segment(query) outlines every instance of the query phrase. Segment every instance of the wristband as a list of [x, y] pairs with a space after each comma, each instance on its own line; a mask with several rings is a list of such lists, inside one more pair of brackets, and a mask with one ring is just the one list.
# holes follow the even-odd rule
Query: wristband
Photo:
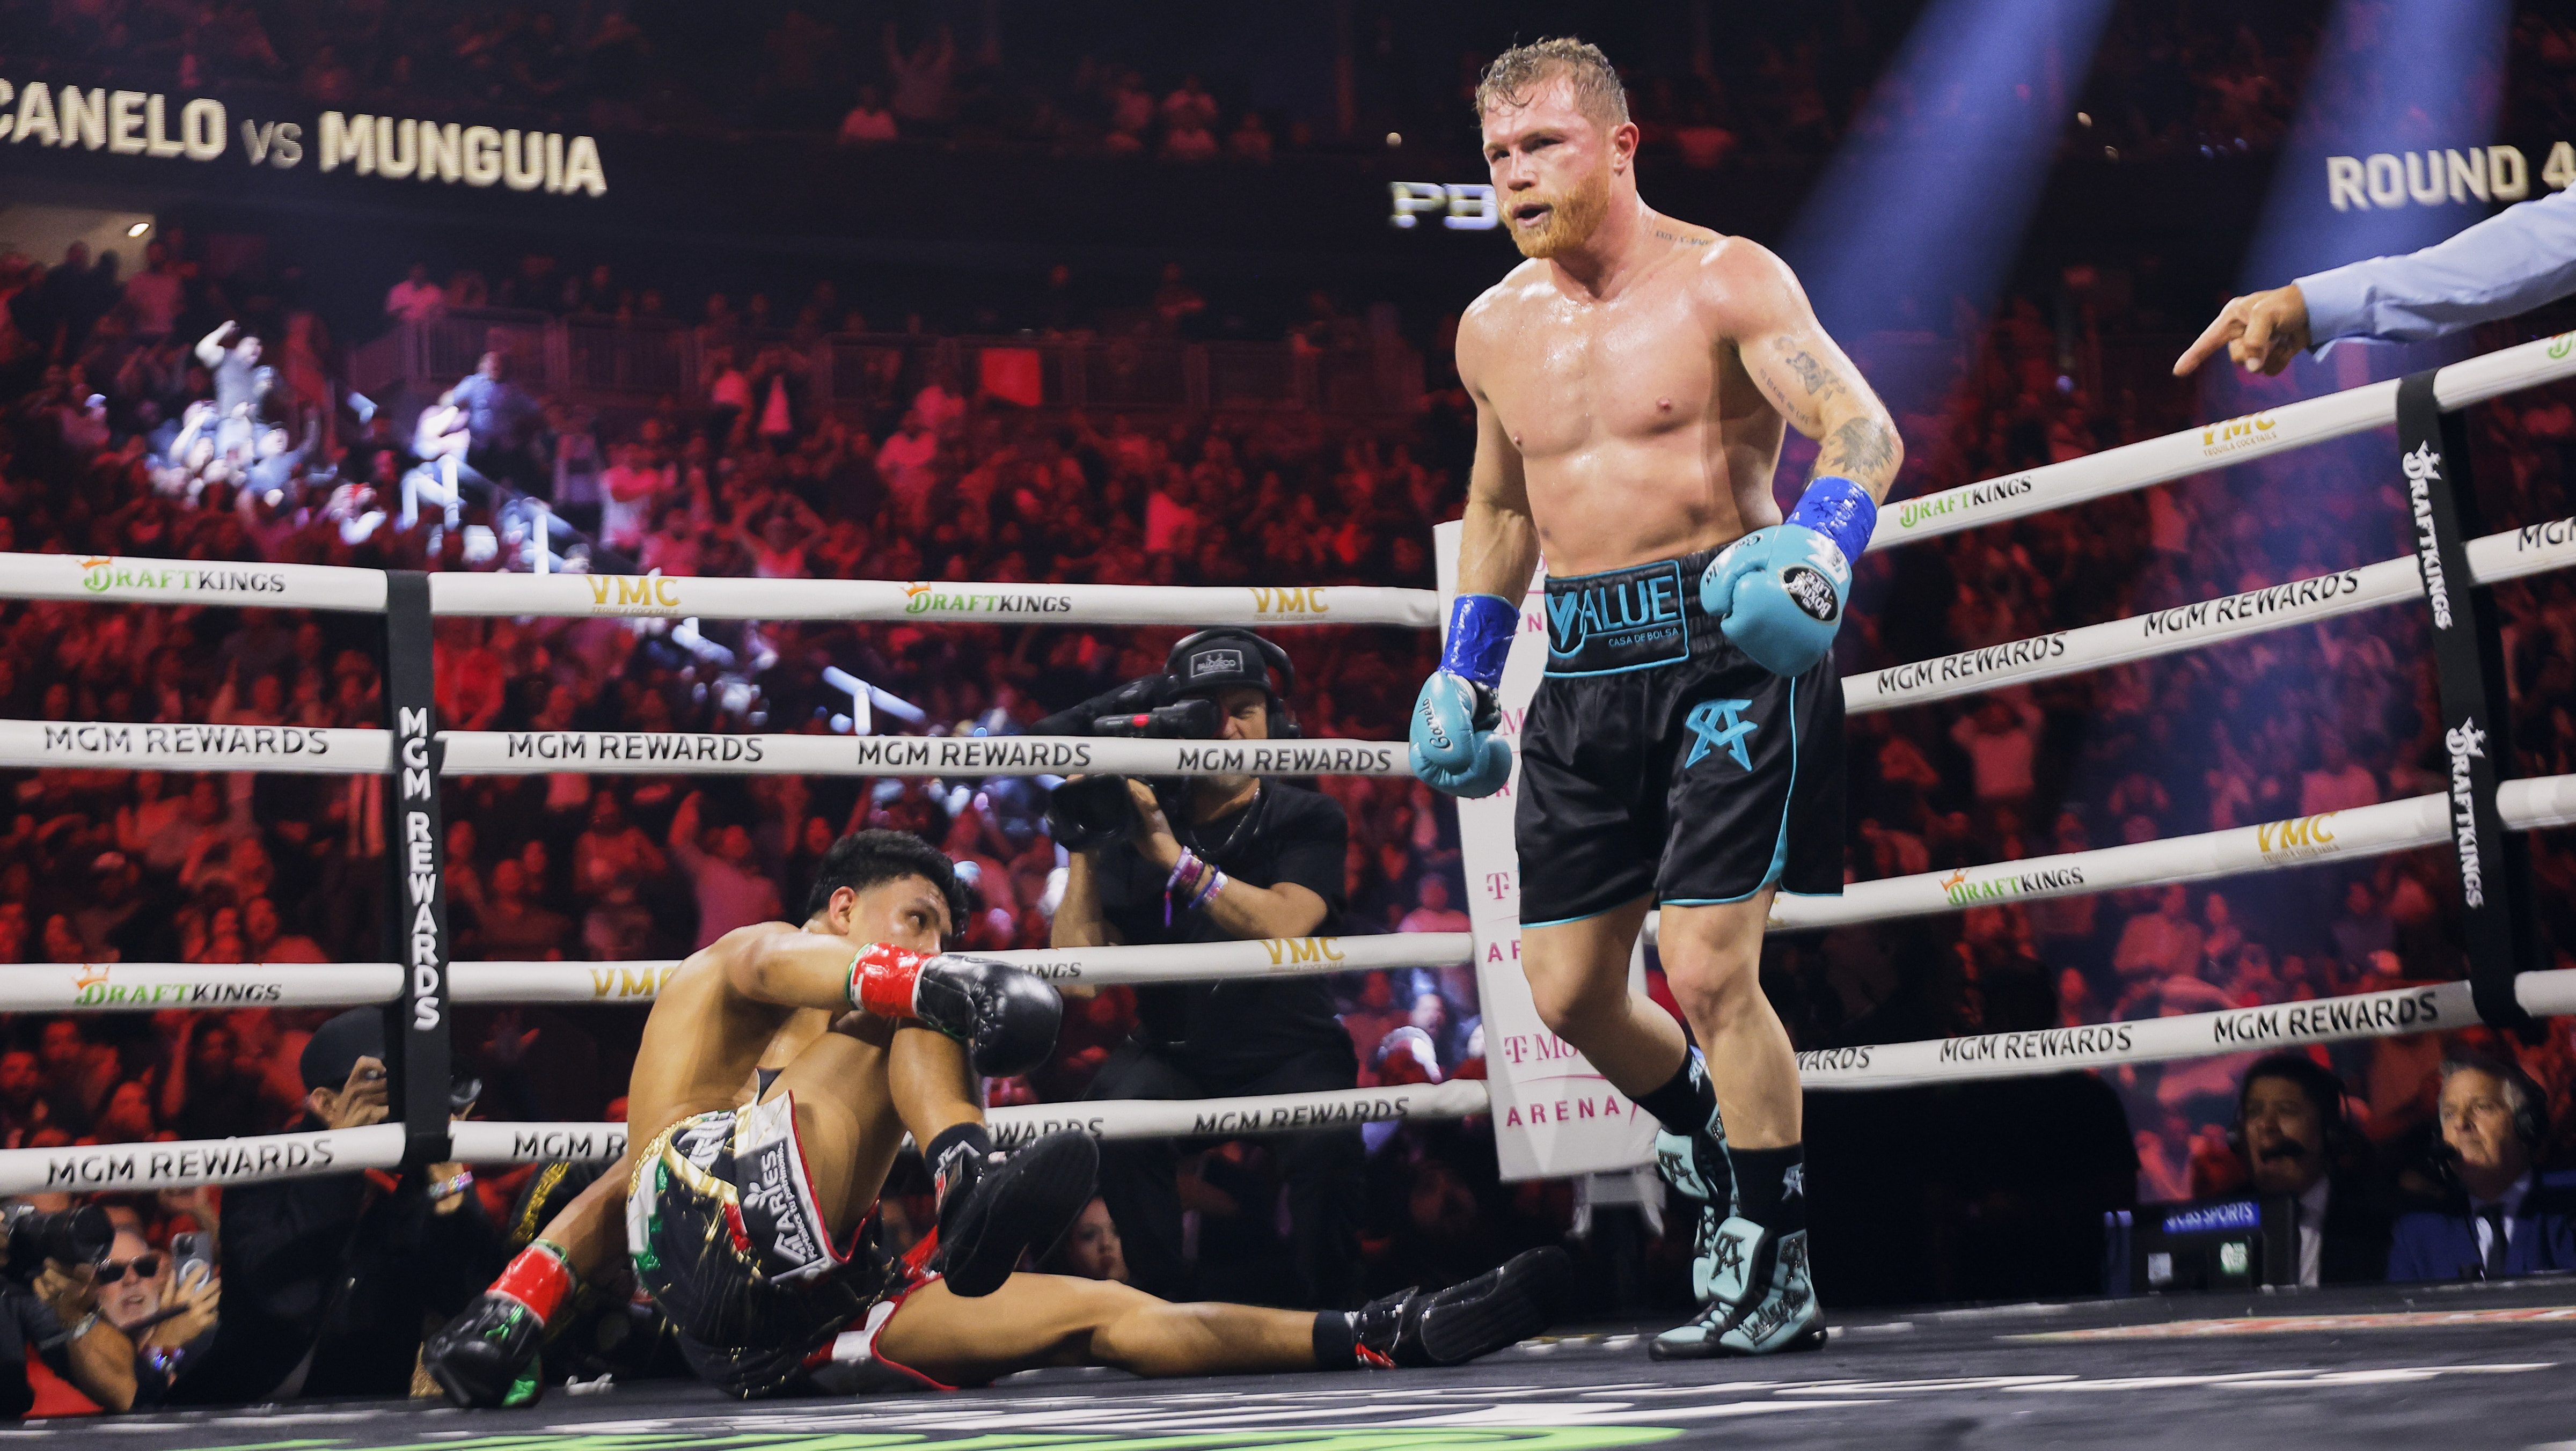
[[55, 1350], [76, 1342], [88, 1334], [102, 1319], [100, 1312], [94, 1309], [74, 1325], [58, 1336], [39, 1342], [39, 1350]]
[[462, 1169], [456, 1175], [429, 1185], [427, 1192], [428, 1200], [434, 1204], [453, 1198], [475, 1183], [474, 1173], [469, 1169]]
[[1185, 847], [1167, 881], [1166, 886], [1167, 893], [1182, 886], [1186, 882], [1195, 882], [1205, 866], [1192, 849]]
[[1188, 903], [1190, 910], [1199, 910], [1208, 906], [1228, 880], [1222, 870], [1210, 870], [1201, 891]]
[[1488, 687], [1499, 685], [1509, 648], [1522, 623], [1521, 611], [1509, 600], [1489, 594], [1461, 594], [1454, 599], [1440, 669]]
[[1785, 522], [1808, 528], [1832, 541], [1848, 563], [1857, 559], [1871, 540], [1877, 516], [1877, 506], [1871, 495], [1853, 480], [1837, 476], [1821, 476], [1811, 481]]

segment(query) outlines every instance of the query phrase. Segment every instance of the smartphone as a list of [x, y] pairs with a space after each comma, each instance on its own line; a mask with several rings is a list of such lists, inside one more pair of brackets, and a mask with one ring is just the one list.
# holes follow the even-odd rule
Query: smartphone
[[180, 1289], [190, 1289], [210, 1278], [214, 1268], [211, 1257], [212, 1248], [210, 1236], [203, 1232], [191, 1231], [172, 1235], [169, 1248], [175, 1262], [174, 1277]]

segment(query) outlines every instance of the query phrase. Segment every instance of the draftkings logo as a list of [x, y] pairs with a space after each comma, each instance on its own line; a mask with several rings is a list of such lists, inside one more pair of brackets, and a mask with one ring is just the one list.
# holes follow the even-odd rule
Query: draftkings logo
[[2051, 895], [2080, 888], [2086, 884], [2082, 867], [2067, 867], [2027, 872], [1982, 880], [1971, 880], [1968, 869], [1960, 868], [1939, 882], [1946, 901], [1955, 906], [1966, 907], [2027, 896]]
[[903, 588], [907, 599], [905, 615], [921, 615], [935, 612], [970, 615], [999, 614], [1059, 614], [1072, 611], [1073, 603], [1071, 596], [1016, 592], [973, 593], [969, 592], [949, 593], [930, 583], [909, 583]]
[[2432, 486], [2442, 478], [2442, 458], [2428, 441], [2401, 457], [2401, 466], [2408, 488], [2412, 518], [2416, 532], [2419, 563], [2428, 601], [2437, 629], [2448, 629], [2452, 622], [2453, 608], [2440, 553], [2440, 539], [2431, 497]]
[[2476, 726], [2473, 716], [2445, 732], [2445, 747], [2450, 759], [2454, 836], [2465, 905], [2471, 908], [2483, 907], [2482, 873], [2473, 798], [2473, 760], [2484, 759], [2483, 747], [2487, 732]]

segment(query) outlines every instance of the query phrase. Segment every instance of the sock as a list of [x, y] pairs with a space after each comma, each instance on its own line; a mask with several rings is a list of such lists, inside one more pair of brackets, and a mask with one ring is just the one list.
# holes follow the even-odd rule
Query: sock
[[1669, 1081], [1648, 1093], [1633, 1099], [1673, 1134], [1684, 1136], [1705, 1134], [1718, 1117], [1718, 1103], [1699, 1054], [1686, 1050], [1683, 1062]]
[[1729, 1143], [1727, 1150], [1734, 1175], [1737, 1214], [1780, 1235], [1807, 1229], [1806, 1203], [1803, 1190], [1803, 1145], [1796, 1144], [1774, 1149], [1748, 1149]]
[[925, 1161], [934, 1179], [938, 1207], [944, 1211], [949, 1203], [953, 1186], [971, 1183], [993, 1152], [987, 1126], [976, 1122], [964, 1122], [952, 1126], [936, 1135], [925, 1151]]
[[549, 1242], [539, 1239], [513, 1259], [489, 1290], [523, 1303], [542, 1323], [551, 1322], [577, 1287], [577, 1278], [565, 1260], [564, 1251]]
[[1356, 1330], [1352, 1315], [1345, 1311], [1327, 1310], [1316, 1313], [1313, 1330], [1313, 1348], [1318, 1369], [1353, 1369], [1359, 1366]]

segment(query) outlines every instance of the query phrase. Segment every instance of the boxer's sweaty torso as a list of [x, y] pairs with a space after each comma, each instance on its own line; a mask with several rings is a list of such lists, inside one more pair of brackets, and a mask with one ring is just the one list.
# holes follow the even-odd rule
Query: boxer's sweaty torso
[[756, 1067], [782, 1065], [829, 1025], [829, 1014], [757, 1002], [731, 987], [728, 956], [736, 948], [721, 940], [687, 958], [660, 987], [637, 1051], [629, 1089], [630, 1137], [639, 1145], [685, 1117], [743, 1104]]
[[1770, 489], [1786, 426], [1783, 417], [1756, 387], [1722, 326], [1723, 300], [1708, 263], [1736, 240], [1656, 215], [1648, 225], [1647, 240], [1664, 248], [1599, 300], [1561, 289], [1545, 261], [1525, 261], [1471, 306], [1460, 325], [1478, 338], [1476, 388], [1519, 455], [1533, 521], [1551, 574], [1590, 574], [1717, 547], [1781, 519]]

